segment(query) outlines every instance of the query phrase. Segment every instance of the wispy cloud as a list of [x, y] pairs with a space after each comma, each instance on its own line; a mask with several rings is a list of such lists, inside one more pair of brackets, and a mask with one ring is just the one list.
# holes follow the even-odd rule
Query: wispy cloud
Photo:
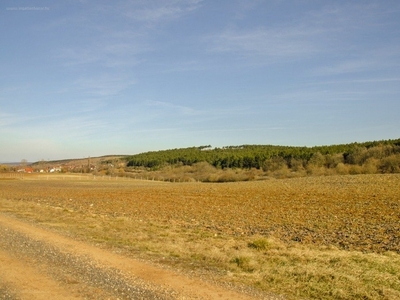
[[57, 48], [57, 53], [54, 53], [54, 59], [58, 61], [63, 67], [80, 67], [83, 65], [97, 65], [110, 68], [128, 68], [140, 64], [143, 60], [137, 57], [142, 53], [152, 51], [151, 47], [144, 41], [139, 39], [132, 39], [122, 37], [119, 33], [118, 38], [112, 39], [109, 37], [105, 37], [103, 41], [88, 41], [89, 45], [82, 45], [78, 44], [74, 46], [58, 49]]
[[218, 132], [222, 133], [227, 132], [237, 132], [235, 133], [241, 132], [245, 132], [254, 131], [258, 132], [268, 130], [281, 130], [290, 129], [290, 127], [276, 126], [268, 126], [248, 127], [244, 127], [240, 126], [242, 127], [222, 128], [201, 129], [200, 128], [191, 130], [193, 132], [200, 133], [198, 132], [207, 133], [213, 133]]
[[358, 79], [348, 80], [348, 82], [365, 83], [369, 83], [386, 82], [400, 82], [400, 77], [392, 78], [388, 78], [382, 77], [384, 78], [378, 78], [362, 79]]
[[202, 0], [167, 0], [169, 1], [162, 0], [160, 1], [154, 0], [152, 1], [136, 2], [130, 3], [124, 13], [128, 17], [136, 21], [150, 23], [154, 24], [159, 22], [172, 20], [180, 17], [200, 7]]
[[400, 51], [400, 43], [398, 44], [392, 44], [376, 45], [373, 49], [360, 47], [357, 51], [357, 56], [353, 53], [349, 53], [346, 58], [335, 58], [316, 67], [311, 71], [312, 75], [322, 76], [337, 75], [355, 73], [363, 73], [372, 71], [377, 72], [384, 69], [388, 70], [400, 67], [398, 60]]
[[55, 140], [64, 141], [79, 141], [86, 138], [93, 138], [101, 132], [107, 133], [107, 128], [111, 127], [110, 121], [106, 118], [98, 118], [95, 116], [70, 115], [59, 117], [47, 116], [41, 116], [41, 118], [36, 118], [26, 123], [26, 130], [24, 134], [26, 138], [30, 137], [43, 138], [47, 136]]
[[96, 76], [88, 76], [77, 79], [74, 83], [75, 86], [86, 94], [104, 97], [116, 95], [125, 89], [135, 84], [137, 82], [133, 79], [131, 79], [127, 74], [126, 76], [120, 75], [116, 75], [104, 73]]
[[158, 109], [167, 110], [170, 112], [174, 112], [175, 114], [190, 115], [196, 115], [200, 113], [199, 111], [193, 110], [195, 109], [189, 107], [161, 101], [148, 100], [144, 103], [148, 106]]
[[68, 48], [58, 49], [56, 54], [54, 56], [56, 60], [59, 60], [60, 64], [66, 67], [71, 66], [86, 64], [95, 63], [100, 61], [102, 57], [101, 53], [97, 52], [92, 49], [76, 48]]
[[207, 62], [198, 60], [193, 60], [183, 61], [181, 61], [183, 60], [172, 63], [166, 63], [162, 64], [154, 65], [159, 73], [173, 73], [178, 72], [197, 71], [203, 71], [209, 69], [209, 66], [205, 63]]
[[304, 30], [296, 28], [282, 28], [278, 29], [260, 28], [248, 30], [235, 30], [229, 29], [206, 39], [210, 42], [210, 51], [217, 52], [231, 52], [250, 57], [255, 55], [274, 58], [283, 57], [288, 57], [309, 56], [316, 52], [320, 51], [320, 46], [313, 38], [320, 34], [318, 30]]
[[237, 104], [231, 103], [229, 107], [216, 105], [214, 106], [208, 103], [207, 107], [203, 107], [199, 109], [164, 101], [147, 100], [143, 103], [147, 106], [155, 110], [159, 110], [163, 113], [168, 114], [180, 115], [184, 117], [190, 117], [190, 122], [206, 122], [212, 120], [218, 120], [228, 117], [235, 117], [247, 115], [247, 116], [254, 113], [254, 109], [251, 105], [242, 103]]
[[93, 116], [70, 116], [61, 120], [52, 120], [53, 128], [52, 127], [53, 134], [61, 133], [69, 140], [74, 139], [78, 140], [82, 138], [90, 137], [90, 138], [102, 131], [107, 132], [107, 128], [111, 125], [107, 119], [100, 119]]
[[[153, 0], [151, 1], [135, 1], [129, 2], [121, 1], [113, 3], [100, 3], [94, 7], [89, 15], [71, 15], [69, 20], [65, 18], [59, 23], [49, 25], [49, 31], [55, 28], [68, 28], [70, 32], [78, 30], [75, 37], [70, 37], [74, 42], [53, 46], [53, 60], [62, 67], [74, 71], [81, 72], [82, 68], [91, 71], [95, 69], [104, 68], [111, 72], [129, 71], [148, 62], [149, 57], [160, 51], [160, 46], [155, 38], [163, 29], [163, 25], [181, 18], [200, 8], [203, 0]], [[166, 67], [171, 70], [199, 68], [199, 65], [182, 63], [180, 67]], [[122, 21], [125, 26], [120, 26]]]
[[339, 61], [335, 63], [332, 62], [330, 65], [326, 65], [322, 67], [319, 67], [313, 70], [314, 75], [321, 75], [325, 76], [330, 75], [334, 75], [350, 73], [357, 73], [365, 71], [370, 69], [378, 67], [380, 62], [376, 61], [376, 60], [371, 58], [369, 59], [364, 59], [356, 58], [352, 60]]
[[8, 126], [10, 125], [19, 123], [26, 119], [26, 117], [22, 117], [15, 114], [13, 114], [5, 112], [0, 112], [0, 125], [1, 127]]
[[[207, 50], [211, 53], [233, 54], [237, 59], [244, 58], [250, 62], [255, 61], [260, 64], [278, 62], [285, 62], [293, 60], [322, 58], [339, 59], [343, 56], [360, 55], [364, 57], [373, 52], [381, 52], [391, 48], [391, 45], [378, 43], [372, 44], [367, 39], [360, 39], [360, 34], [370, 31], [377, 31], [388, 22], [386, 18], [391, 12], [379, 6], [370, 4], [350, 4], [343, 5], [329, 4], [303, 14], [299, 14], [293, 19], [266, 25], [247, 27], [240, 27], [230, 26], [206, 37], [204, 41], [207, 45]], [[342, 61], [336, 66], [331, 68], [330, 72], [345, 72], [359, 68], [369, 67], [373, 62], [362, 59], [351, 61]]]

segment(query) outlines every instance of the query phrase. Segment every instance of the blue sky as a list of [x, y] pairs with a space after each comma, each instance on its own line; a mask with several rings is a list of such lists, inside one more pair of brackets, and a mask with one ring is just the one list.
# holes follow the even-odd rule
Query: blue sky
[[112, 154], [133, 154], [148, 151], [204, 145], [221, 146], [249, 144], [264, 144], [310, 146], [400, 138], [400, 1], [343, 1], [219, 0], [52, 1], [32, 1], [1, 1], [0, 9], [0, 161], [11, 161], [74, 158]]

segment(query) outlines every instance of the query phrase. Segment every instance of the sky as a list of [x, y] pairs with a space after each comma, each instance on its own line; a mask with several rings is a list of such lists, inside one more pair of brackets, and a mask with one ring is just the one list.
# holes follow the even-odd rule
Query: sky
[[206, 145], [217, 147], [250, 144], [304, 146], [326, 145], [400, 138], [400, 0], [325, 1], [309, 0], [288, 1], [278, 0], [217, 0], [49, 1], [7, 1], [0, 1], [0, 162], [31, 161], [92, 157], [113, 154], [133, 154], [150, 151]]

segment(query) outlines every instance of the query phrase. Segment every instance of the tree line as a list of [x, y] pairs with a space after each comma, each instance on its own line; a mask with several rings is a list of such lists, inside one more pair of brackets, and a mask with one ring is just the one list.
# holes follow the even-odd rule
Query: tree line
[[167, 166], [191, 166], [197, 163], [205, 162], [219, 169], [235, 168], [242, 169], [261, 169], [265, 171], [275, 171], [286, 167], [294, 171], [309, 167], [320, 168], [324, 167], [330, 169], [339, 167], [346, 165], [362, 166], [366, 164], [373, 164], [377, 168], [376, 172], [389, 173], [400, 171], [400, 139], [386, 140], [358, 143], [308, 147], [264, 145], [252, 145], [230, 146], [219, 148], [211, 148], [211, 146], [203, 146], [147, 152], [131, 156], [127, 158], [127, 167], [143, 167], [151, 169], [157, 169]]

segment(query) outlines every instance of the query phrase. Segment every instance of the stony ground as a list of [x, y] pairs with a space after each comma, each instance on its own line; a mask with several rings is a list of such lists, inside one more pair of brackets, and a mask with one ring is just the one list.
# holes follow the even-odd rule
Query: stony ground
[[275, 237], [285, 242], [295, 242], [304, 244], [333, 245], [341, 249], [374, 252], [394, 251], [400, 254], [400, 174], [393, 175], [375, 175], [312, 177], [281, 180], [217, 184], [197, 183], [168, 183], [129, 181], [103, 181], [99, 180], [85, 181], [9, 181], [1, 186], [0, 197], [11, 197], [16, 201], [26, 201], [66, 209], [72, 212], [90, 212], [97, 215], [122, 216], [149, 221], [172, 223], [189, 228], [206, 228], [213, 232], [234, 235], [249, 235], [258, 234]]

